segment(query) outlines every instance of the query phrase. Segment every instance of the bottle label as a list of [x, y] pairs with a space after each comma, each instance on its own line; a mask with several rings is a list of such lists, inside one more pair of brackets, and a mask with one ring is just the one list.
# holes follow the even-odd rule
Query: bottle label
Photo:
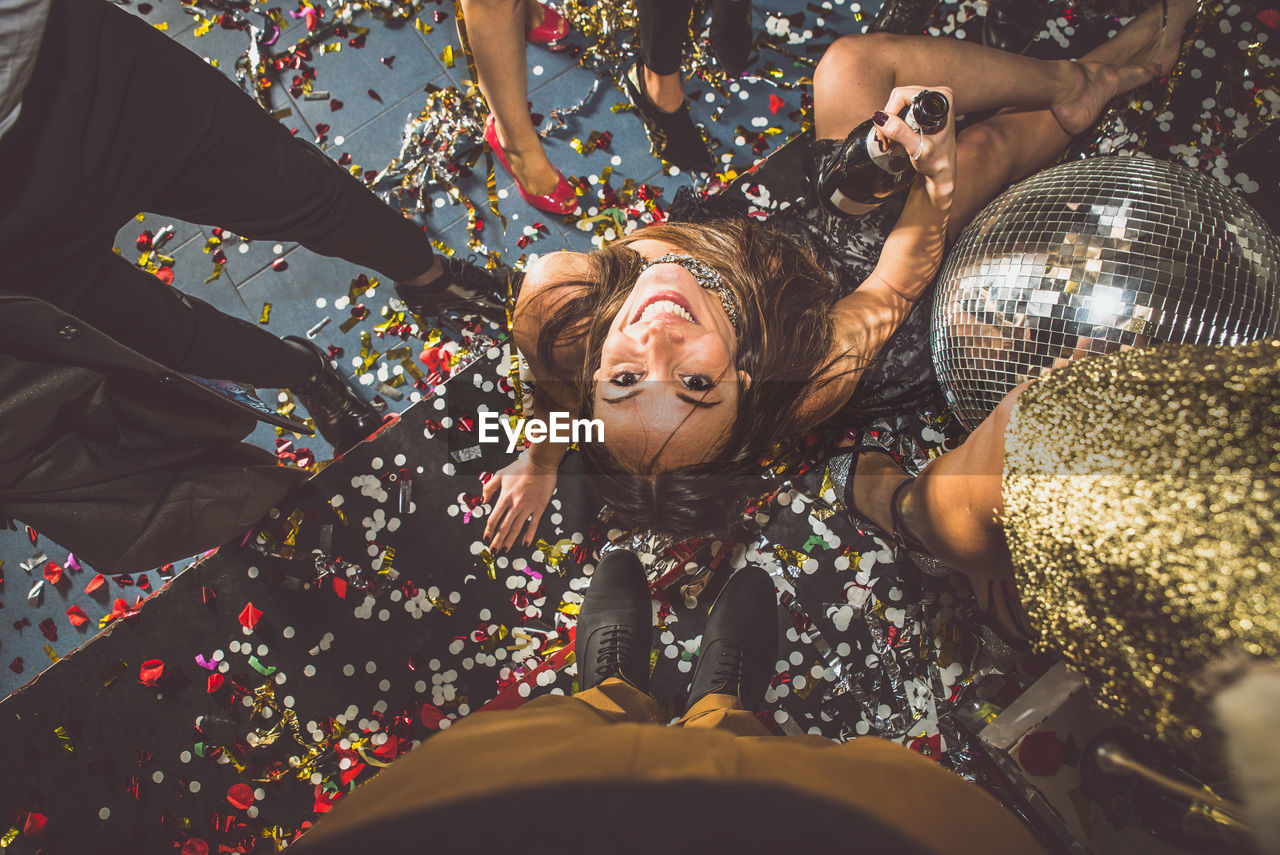
[[900, 146], [893, 142], [882, 141], [874, 128], [867, 136], [866, 145], [866, 150], [871, 161], [884, 172], [894, 176], [900, 175], [908, 170], [911, 166], [910, 161]]
[[873, 204], [867, 204], [853, 200], [842, 193], [838, 187], [833, 189], [830, 199], [831, 204], [845, 214], [857, 216], [863, 215], [875, 210], [879, 207], [880, 202]]

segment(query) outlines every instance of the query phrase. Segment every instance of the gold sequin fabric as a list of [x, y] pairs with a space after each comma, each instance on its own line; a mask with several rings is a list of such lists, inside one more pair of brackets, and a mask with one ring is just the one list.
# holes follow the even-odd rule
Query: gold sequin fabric
[[1128, 717], [1157, 739], [1205, 750], [1212, 726], [1206, 701], [1194, 685], [1207, 666], [1240, 654], [1275, 659], [1280, 652], [1280, 354], [1280, 339], [1236, 347], [1215, 348], [1169, 345], [1085, 359], [1056, 370], [1027, 389], [1018, 400], [1005, 436], [1004, 525], [1023, 601], [1041, 635], [1040, 646], [1057, 652], [1084, 674], [1102, 704]]

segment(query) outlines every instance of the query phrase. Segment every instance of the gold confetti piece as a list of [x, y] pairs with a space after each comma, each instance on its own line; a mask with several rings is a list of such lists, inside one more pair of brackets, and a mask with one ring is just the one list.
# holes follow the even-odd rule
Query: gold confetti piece
[[445, 64], [446, 68], [453, 68], [455, 64], [452, 45], [446, 45], [440, 56], [443, 63]]
[[103, 676], [102, 687], [108, 687], [113, 683], [128, 670], [128, 663], [123, 660], [118, 660], [117, 665], [115, 666]]
[[496, 562], [491, 552], [486, 547], [480, 552], [480, 557], [486, 568], [486, 573], [491, 580], [496, 580], [497, 574]]
[[269, 323], [269, 320], [272, 308], [272, 304], [266, 301], [263, 305], [259, 320], [259, 323], [264, 325]]
[[416, 29], [425, 34], [428, 34], [432, 32], [434, 28], [432, 25], [428, 24], [420, 18], [416, 18], [414, 21], [414, 25]]
[[342, 49], [342, 44], [339, 42], [331, 42], [320, 46], [320, 52], [323, 54], [327, 53], [340, 52]]
[[398, 361], [403, 359], [412, 357], [413, 353], [412, 349], [407, 344], [387, 349], [385, 356], [390, 361]]
[[54, 649], [51, 644], [45, 644], [43, 650], [53, 664], [61, 660], [61, 658]]
[[0, 840], [0, 848], [6, 848], [14, 842], [20, 833], [20, 830], [15, 826], [9, 829]]
[[64, 726], [59, 726], [54, 729], [54, 733], [59, 740], [63, 748], [69, 753], [74, 753], [75, 748]]
[[169, 26], [167, 22], [158, 22], [152, 25], [156, 29], [163, 32], [168, 30]]
[[135, 220], [139, 222], [143, 222], [146, 217], [145, 213], [141, 212], [135, 215]]
[[273, 118], [280, 120], [291, 116], [293, 112], [291, 107], [284, 107], [274, 110], [271, 114]]

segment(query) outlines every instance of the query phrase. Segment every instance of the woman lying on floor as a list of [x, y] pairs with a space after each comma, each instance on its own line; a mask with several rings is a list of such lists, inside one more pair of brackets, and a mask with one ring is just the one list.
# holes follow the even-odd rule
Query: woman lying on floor
[[[514, 312], [514, 336], [535, 378], [532, 419], [557, 411], [603, 421], [605, 442], [582, 445], [591, 485], [627, 524], [682, 534], [725, 527], [750, 492], [759, 492], [760, 461], [784, 438], [803, 433], [839, 412], [881, 348], [910, 311], [937, 271], [946, 243], [1003, 187], [1054, 160], [1074, 134], [1091, 126], [1109, 99], [1171, 70], [1194, 2], [1171, 2], [1167, 28], [1157, 6], [1139, 16], [1111, 39], [1077, 61], [1040, 61], [951, 39], [873, 34], [844, 37], [829, 49], [815, 72], [814, 126], [820, 140], [840, 140], [874, 112], [884, 137], [902, 146], [920, 172], [891, 233], [873, 242], [880, 253], [867, 279], [850, 294], [841, 295], [812, 253], [764, 226], [727, 222], [652, 226], [594, 254], [553, 253], [530, 265]], [[541, 441], [488, 481], [483, 496], [494, 504], [485, 536], [494, 550], [532, 540], [568, 446]], [[917, 136], [896, 115], [923, 82], [947, 92], [954, 114], [1001, 110], [955, 137], [952, 121], [938, 135]]]

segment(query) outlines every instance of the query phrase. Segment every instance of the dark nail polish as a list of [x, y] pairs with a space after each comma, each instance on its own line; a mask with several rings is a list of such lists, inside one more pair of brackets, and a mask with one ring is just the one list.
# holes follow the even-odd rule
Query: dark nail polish
[[873, 122], [878, 126], [882, 126], [888, 121], [889, 115], [881, 111], [876, 111], [872, 117]]

